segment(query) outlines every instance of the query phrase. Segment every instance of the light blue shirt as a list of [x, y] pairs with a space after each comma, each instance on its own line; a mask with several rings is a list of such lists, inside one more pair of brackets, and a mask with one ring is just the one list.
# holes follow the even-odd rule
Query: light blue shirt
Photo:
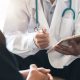
[[50, 1], [51, 0], [43, 0], [43, 8], [45, 16], [49, 25], [50, 26], [52, 19], [53, 14], [54, 14], [56, 4], [56, 0], [52, 5]]

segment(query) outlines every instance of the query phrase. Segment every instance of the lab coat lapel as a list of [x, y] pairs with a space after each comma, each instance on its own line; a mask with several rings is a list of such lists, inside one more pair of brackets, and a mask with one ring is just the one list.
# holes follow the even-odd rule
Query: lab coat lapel
[[50, 31], [50, 45], [55, 45], [59, 40], [59, 33], [61, 21], [62, 17], [62, 13], [65, 8], [65, 5], [63, 0], [57, 0], [57, 2], [54, 13], [51, 24], [50, 29], [49, 33]]
[[[50, 31], [51, 39], [51, 44], [55, 46], [55, 45], [59, 40], [60, 38], [58, 37], [63, 37], [63, 39], [66, 35], [66, 37], [72, 35], [73, 27], [73, 20], [71, 15], [67, 20], [64, 16], [62, 20], [62, 15], [63, 11], [67, 6], [66, 5], [67, 0], [57, 0], [57, 4], [55, 12], [53, 18], [51, 25]], [[50, 51], [52, 52], [48, 52], [48, 56], [50, 64], [55, 68], [63, 68], [63, 67], [68, 65], [74, 60], [71, 60], [71, 58], [74, 59], [74, 56], [68, 55], [64, 55], [54, 50]], [[65, 31], [63, 30], [65, 29]], [[59, 31], [60, 29], [60, 33]], [[61, 22], [62, 21], [62, 24]], [[63, 28], [64, 26], [64, 29]]]
[[[39, 28], [46, 27], [47, 30], [49, 30], [49, 26], [44, 13], [43, 10], [41, 2], [41, 0], [38, 0], [38, 17], [39, 19], [38, 20], [40, 25]], [[27, 2], [27, 5], [30, 5], [28, 6], [30, 15], [28, 15], [32, 18], [30, 19], [35, 19], [36, 21], [36, 9], [35, 0], [29, 0], [29, 2]], [[35, 23], [35, 25], [36, 25], [36, 24]]]
[[[61, 27], [60, 24], [61, 26], [62, 16], [63, 10], [64, 10], [66, 6], [65, 7], [65, 3], [64, 0], [57, 0], [57, 4], [55, 9], [53, 17], [50, 28], [50, 44], [51, 46], [55, 46], [59, 40], [60, 34], [59, 35], [60, 32], [59, 31]], [[63, 57], [65, 56], [61, 56], [63, 55], [59, 53], [54, 50], [51, 52], [48, 51], [48, 57], [50, 64], [56, 68], [63, 68], [63, 66], [67, 61], [67, 59], [68, 61], [70, 57], [67, 56]], [[66, 57], [66, 61], [65, 59]]]
[[[60, 25], [62, 17], [62, 13], [65, 7], [64, 4], [64, 0], [57, 0], [57, 2], [56, 6], [52, 20], [50, 28], [50, 34], [51, 38], [50, 36], [51, 40], [51, 44], [55, 43], [54, 44], [57, 42], [55, 38], [59, 38], [59, 34]], [[58, 37], [56, 37], [57, 35]], [[63, 6], [64, 6], [64, 7], [63, 8]]]
[[[38, 14], [39, 20], [38, 18], [40, 26], [38, 27], [42, 27], [40, 28], [45, 27], [48, 29], [46, 30], [49, 30], [49, 26], [44, 13], [43, 10], [41, 2], [41, 0], [38, 0]], [[35, 5], [31, 5], [32, 9], [30, 10], [31, 14], [30, 12], [31, 16], [33, 16], [34, 19], [36, 19], [36, 11], [35, 0], [31, 0], [31, 2], [30, 3]]]

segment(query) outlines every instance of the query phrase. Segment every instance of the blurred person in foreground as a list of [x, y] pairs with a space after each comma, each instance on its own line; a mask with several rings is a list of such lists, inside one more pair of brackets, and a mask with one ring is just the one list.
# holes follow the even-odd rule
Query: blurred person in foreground
[[18, 64], [16, 59], [14, 55], [12, 54], [10, 54], [12, 53], [8, 51], [6, 47], [6, 41], [4, 36], [2, 32], [0, 30], [0, 80], [53, 80], [52, 76], [49, 74], [50, 70], [49, 69], [41, 68], [36, 68], [38, 67], [34, 64], [30, 65], [30, 69], [20, 71], [18, 67]]

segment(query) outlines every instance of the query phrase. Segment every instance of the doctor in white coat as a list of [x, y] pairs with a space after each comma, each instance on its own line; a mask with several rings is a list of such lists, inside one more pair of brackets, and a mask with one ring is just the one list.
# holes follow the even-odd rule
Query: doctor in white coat
[[[80, 72], [79, 66], [80, 68], [80, 63], [79, 54], [78, 56], [70, 55], [71, 54], [67, 55], [65, 53], [61, 53], [54, 50], [50, 52], [49, 51], [52, 47], [54, 45], [62, 39], [73, 35], [80, 34], [80, 15], [79, 13], [80, 7], [79, 5], [80, 1], [78, 0], [38, 0], [38, 17], [39, 25], [38, 27], [42, 30], [36, 31], [36, 5], [35, 1], [37, 0], [11, 0], [11, 4], [9, 8], [10, 8], [7, 16], [5, 24], [3, 28], [3, 31], [6, 37], [7, 41], [7, 46], [10, 51], [16, 54], [20, 62], [20, 66], [24, 65], [27, 69], [28, 67], [29, 66], [25, 64], [28, 63], [30, 63], [29, 64], [34, 63], [38, 65], [46, 68], [50, 68], [51, 69], [51, 73], [57, 76], [72, 80], [79, 80], [79, 74], [78, 74], [74, 76], [72, 75]], [[62, 15], [65, 9], [68, 8], [69, 8], [70, 2], [71, 1], [71, 9], [73, 9], [75, 13], [74, 13], [70, 10], [66, 11], [64, 15]], [[77, 75], [78, 77], [78, 78], [76, 77]]]

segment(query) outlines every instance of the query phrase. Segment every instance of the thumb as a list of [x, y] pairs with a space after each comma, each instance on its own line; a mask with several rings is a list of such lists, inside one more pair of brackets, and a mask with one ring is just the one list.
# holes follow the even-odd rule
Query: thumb
[[34, 78], [35, 76], [35, 74], [34, 69], [36, 72], [37, 66], [35, 64], [31, 64], [30, 67], [29, 73], [26, 80], [33, 80], [31, 79], [35, 80]]
[[46, 27], [43, 27], [42, 29], [43, 33], [47, 33], [47, 31]]
[[33, 69], [37, 69], [37, 66], [35, 64], [31, 64], [30, 67], [31, 71]]

